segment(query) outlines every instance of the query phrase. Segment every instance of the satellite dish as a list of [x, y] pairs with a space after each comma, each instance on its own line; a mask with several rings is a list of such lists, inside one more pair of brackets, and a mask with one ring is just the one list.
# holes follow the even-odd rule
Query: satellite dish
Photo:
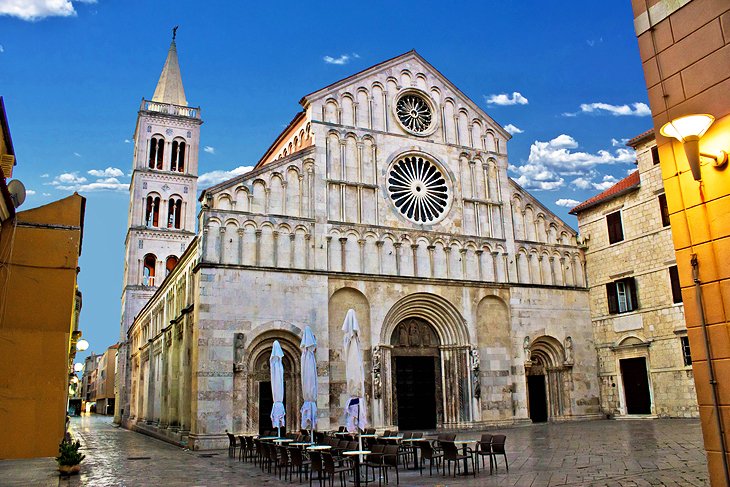
[[15, 208], [21, 206], [24, 202], [26, 198], [26, 191], [25, 187], [21, 181], [16, 179], [9, 182], [7, 187], [9, 192]]

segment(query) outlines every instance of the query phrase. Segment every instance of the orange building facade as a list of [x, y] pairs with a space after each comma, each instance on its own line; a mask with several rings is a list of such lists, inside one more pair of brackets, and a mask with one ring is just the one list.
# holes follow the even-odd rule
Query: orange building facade
[[55, 456], [64, 434], [69, 385], [69, 374], [78, 338], [78, 316], [81, 306], [81, 297], [77, 287], [78, 262], [82, 244], [85, 198], [76, 193], [61, 200], [33, 209], [17, 212], [14, 217], [3, 222], [0, 231], [0, 282], [2, 286], [0, 297], [0, 368], [3, 372], [0, 379], [0, 459]]
[[699, 180], [693, 176], [686, 153], [688, 144], [660, 135], [660, 129], [669, 122], [686, 115], [707, 114], [714, 117], [714, 122], [699, 140], [700, 153], [715, 156], [730, 151], [730, 22], [730, 3], [726, 0], [632, 0], [635, 26], [654, 124], [683, 297], [700, 413], [712, 486], [730, 485], [728, 448], [730, 444], [730, 334], [727, 327], [730, 316], [730, 170], [727, 165], [716, 167], [713, 157], [700, 156]]

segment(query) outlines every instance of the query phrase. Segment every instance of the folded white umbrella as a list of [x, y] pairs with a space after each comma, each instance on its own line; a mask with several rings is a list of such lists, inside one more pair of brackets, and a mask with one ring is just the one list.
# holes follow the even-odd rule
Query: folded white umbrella
[[270, 372], [273, 403], [271, 414], [272, 426], [277, 428], [278, 435], [280, 436], [280, 427], [285, 426], [285, 411], [283, 403], [284, 397], [284, 373], [282, 359], [284, 355], [278, 340], [274, 341], [270, 361]]
[[306, 325], [303, 338], [300, 345], [302, 349], [301, 362], [301, 376], [303, 399], [304, 403], [301, 409], [301, 428], [310, 430], [310, 435], [313, 435], [313, 431], [316, 427], [317, 415], [317, 396], [318, 388], [317, 367], [315, 354], [317, 342], [315, 337], [310, 327]]
[[[354, 310], [350, 309], [347, 313], [342, 328], [344, 332], [343, 346], [344, 356], [346, 363], [346, 380], [347, 384], [346, 391], [349, 397], [345, 412], [347, 430], [352, 433], [356, 432], [360, 433], [367, 425], [367, 414], [364, 396], [364, 370], [359, 336], [360, 330]], [[359, 447], [362, 451], [362, 439], [359, 435]]]

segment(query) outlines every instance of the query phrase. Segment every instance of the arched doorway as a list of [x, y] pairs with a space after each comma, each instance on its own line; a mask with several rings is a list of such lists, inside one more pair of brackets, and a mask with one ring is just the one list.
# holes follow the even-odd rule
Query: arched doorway
[[[570, 400], [569, 396], [571, 387], [572, 375], [572, 361], [567, 357], [565, 352], [566, 348], [555, 338], [550, 336], [539, 336], [529, 346], [529, 353], [526, 365], [526, 377], [528, 393], [528, 408], [532, 422], [543, 422], [560, 418], [571, 414]], [[572, 354], [572, 340], [569, 336], [566, 341]]]
[[439, 417], [444, 415], [441, 407], [442, 397], [439, 339], [432, 326], [421, 318], [408, 318], [400, 323], [393, 332], [390, 343], [392, 347], [393, 394], [395, 399], [394, 420], [400, 430], [434, 429], [437, 425]]
[[[400, 417], [398, 409], [398, 380], [401, 381], [401, 392], [404, 386], [408, 387], [408, 377], [430, 382], [426, 394], [432, 394], [434, 404], [437, 428], [459, 428], [473, 421], [472, 410], [473, 399], [470, 339], [465, 320], [452, 304], [440, 296], [428, 293], [414, 293], [401, 299], [393, 305], [386, 315], [381, 329], [379, 346], [374, 352], [373, 364], [378, 364], [377, 379], [374, 383], [374, 395], [383, 426], [405, 428]], [[434, 364], [434, 375], [422, 377], [407, 371], [417, 369], [418, 374], [429, 364]], [[434, 412], [427, 410], [417, 424], [432, 424]], [[415, 398], [400, 397], [401, 402], [411, 403]], [[422, 357], [420, 364], [416, 357]], [[400, 367], [401, 373], [394, 369]]]
[[236, 372], [234, 376], [234, 394], [233, 429], [240, 431], [261, 432], [272, 429], [270, 414], [273, 402], [271, 392], [269, 360], [274, 340], [278, 340], [284, 353], [283, 359], [285, 392], [284, 403], [286, 414], [286, 431], [295, 431], [299, 429], [300, 419], [301, 393], [299, 336], [285, 330], [273, 330], [261, 334], [254, 339], [245, 352], [236, 349]]

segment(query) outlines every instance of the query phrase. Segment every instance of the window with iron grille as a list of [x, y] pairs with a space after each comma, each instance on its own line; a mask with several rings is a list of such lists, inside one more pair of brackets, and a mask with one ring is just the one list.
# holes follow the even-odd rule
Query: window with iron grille
[[635, 277], [628, 277], [613, 282], [607, 283], [606, 286], [608, 306], [608, 310], [610, 314], [626, 313], [638, 309], [638, 299], [636, 289]]
[[622, 227], [621, 212], [617, 211], [606, 216], [608, 230], [609, 242], [611, 244], [625, 240], [624, 239], [623, 231]]
[[684, 365], [688, 366], [692, 365], [692, 360], [689, 340], [687, 336], [680, 337], [682, 350]]

